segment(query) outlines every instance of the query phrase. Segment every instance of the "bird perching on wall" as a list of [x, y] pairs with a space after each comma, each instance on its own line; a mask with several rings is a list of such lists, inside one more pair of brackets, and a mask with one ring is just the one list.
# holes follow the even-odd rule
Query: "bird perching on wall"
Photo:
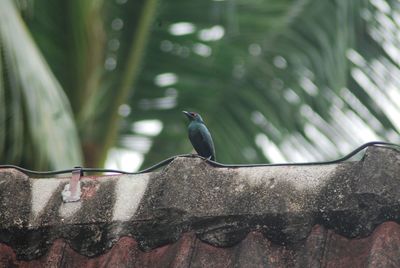
[[198, 113], [183, 111], [183, 112], [188, 118], [190, 122], [188, 128], [188, 135], [191, 142], [194, 148], [199, 155], [214, 161], [216, 161], [214, 144], [210, 133], [205, 124], [202, 118]]

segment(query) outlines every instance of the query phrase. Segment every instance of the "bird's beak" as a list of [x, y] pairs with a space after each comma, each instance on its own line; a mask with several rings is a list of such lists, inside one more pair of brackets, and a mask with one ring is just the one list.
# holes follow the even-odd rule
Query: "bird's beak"
[[191, 114], [190, 113], [186, 111], [181, 111], [189, 118], [187, 119], [192, 119], [193, 118]]

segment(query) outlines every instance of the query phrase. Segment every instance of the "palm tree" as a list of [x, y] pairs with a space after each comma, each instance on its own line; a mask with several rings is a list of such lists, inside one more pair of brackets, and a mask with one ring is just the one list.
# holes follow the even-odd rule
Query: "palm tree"
[[[69, 1], [61, 3], [42, 0], [16, 2], [20, 8], [31, 33], [27, 29], [12, 0], [6, 0], [1, 2], [1, 33], [2, 75], [0, 91], [4, 105], [0, 122], [0, 140], [1, 162], [12, 162], [36, 168], [59, 168], [79, 165], [96, 166], [102, 164], [107, 154], [108, 148], [112, 145], [118, 131], [118, 107], [128, 95], [139, 68], [150, 26], [156, 9], [156, 0], [140, 1], [118, 1], [111, 3], [97, 0], [83, 1]], [[117, 52], [122, 55], [117, 60], [115, 55]]]
[[[1, 161], [20, 163], [30, 166], [58, 168], [80, 164], [82, 155], [87, 166], [103, 165], [108, 150], [113, 147], [141, 150], [145, 157], [144, 166], [171, 155], [192, 151], [186, 136], [186, 126], [181, 113], [182, 109], [196, 110], [202, 114], [215, 139], [218, 160], [222, 162], [305, 161], [332, 158], [345, 153], [361, 142], [376, 139], [398, 142], [399, 122], [398, 87], [399, 55], [396, 49], [399, 30], [399, 6], [395, 1], [375, 0], [333, 1], [327, 0], [267, 1], [249, 0], [205, 1], [183, 0], [160, 2], [156, 10], [157, 0], [69, 1], [61, 4], [46, 0], [20, 1], [20, 8], [34, 40], [29, 38], [29, 34], [11, 1], [6, 0], [0, 8], [1, 62], [0, 101], [8, 105], [0, 105], [0, 130]], [[154, 137], [136, 127], [138, 122], [150, 119], [163, 124], [161, 132]], [[31, 75], [23, 76], [23, 69], [28, 69]]]

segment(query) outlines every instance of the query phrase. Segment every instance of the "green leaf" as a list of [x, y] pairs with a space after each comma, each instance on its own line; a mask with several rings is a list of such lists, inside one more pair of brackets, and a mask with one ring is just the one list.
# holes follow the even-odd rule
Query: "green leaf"
[[2, 130], [10, 134], [2, 145], [3, 151], [7, 152], [6, 156], [1, 162], [25, 163], [30, 153], [35, 156], [33, 163], [33, 167], [45, 167], [48, 162], [51, 168], [63, 168], [81, 164], [82, 162], [80, 145], [70, 106], [68, 101], [61, 87], [38, 50], [18, 12], [11, 0], [3, 0], [0, 5], [0, 21], [1, 53], [3, 57], [1, 84], [8, 84], [5, 90], [1, 90], [2, 96], [6, 96], [4, 101], [7, 105], [6, 120], [0, 120]]

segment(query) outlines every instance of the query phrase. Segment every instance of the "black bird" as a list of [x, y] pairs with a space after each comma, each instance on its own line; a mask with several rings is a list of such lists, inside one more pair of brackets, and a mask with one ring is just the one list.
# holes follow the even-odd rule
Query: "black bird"
[[198, 113], [192, 112], [182, 111], [188, 118], [190, 122], [188, 128], [188, 135], [191, 142], [194, 148], [199, 155], [203, 157], [208, 158], [215, 161], [215, 150], [213, 141], [211, 135], [204, 122], [202, 118]]

